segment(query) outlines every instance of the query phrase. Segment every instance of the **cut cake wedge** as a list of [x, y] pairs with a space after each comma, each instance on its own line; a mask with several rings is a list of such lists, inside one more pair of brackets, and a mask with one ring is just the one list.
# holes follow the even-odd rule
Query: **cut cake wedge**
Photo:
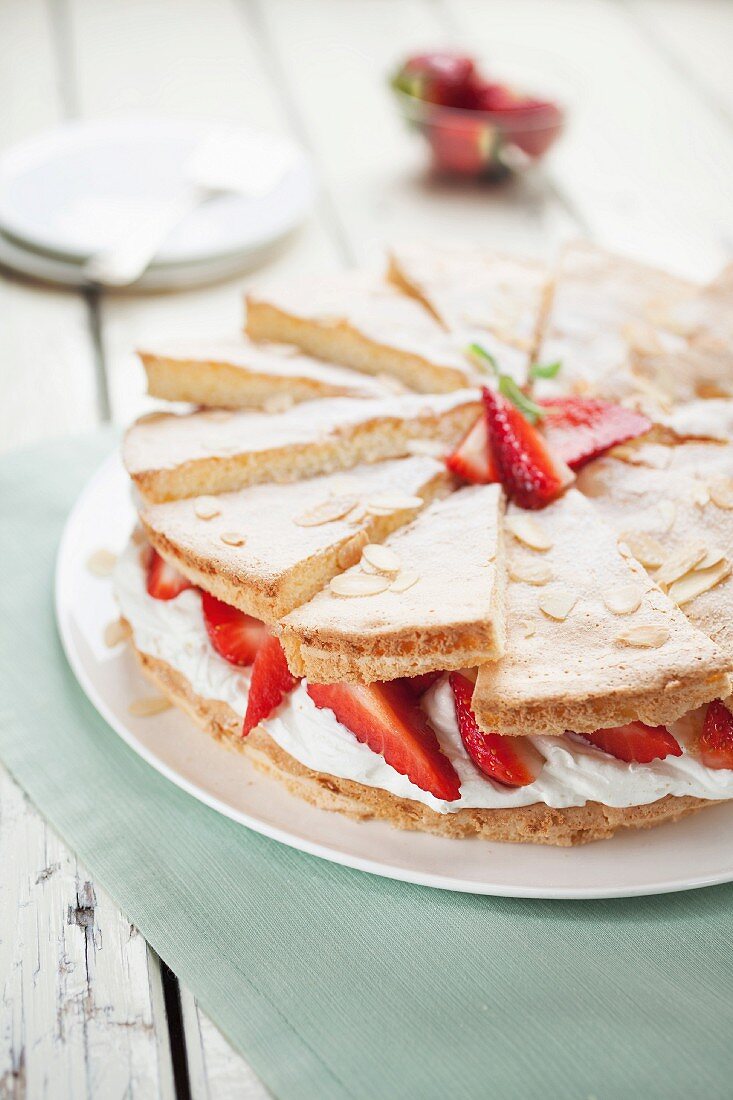
[[380, 542], [398, 527], [414, 518], [418, 510], [437, 495], [448, 491], [448, 476], [443, 464], [427, 457], [414, 457], [355, 467], [347, 473], [322, 476], [286, 485], [260, 485], [215, 497], [188, 499], [144, 506], [140, 518], [149, 540], [162, 556], [196, 584], [244, 612], [270, 623], [315, 595], [333, 576], [359, 561], [364, 544]]
[[464, 435], [481, 410], [478, 391], [464, 390], [442, 395], [409, 394], [380, 399], [331, 398], [302, 404], [276, 416], [254, 411], [209, 410], [185, 414], [157, 414], [139, 419], [127, 432], [123, 447], [123, 460], [136, 487], [146, 499], [157, 502], [208, 493], [224, 492], [267, 481], [288, 482], [368, 462], [403, 456], [409, 452], [411, 440], [434, 440], [451, 447]]
[[[503, 495], [499, 485], [469, 487], [431, 505], [412, 522], [384, 542], [387, 557], [364, 558], [368, 568], [371, 560], [394, 571], [380, 574], [354, 566], [313, 599], [284, 618], [280, 625], [280, 637], [292, 672], [316, 683], [370, 682], [424, 674], [435, 670], [454, 669], [496, 660], [504, 649], [504, 559], [502, 529]], [[372, 594], [355, 594], [374, 581]]]
[[560, 735], [567, 731], [586, 732], [622, 725], [637, 719], [650, 725], [667, 724], [712, 698], [729, 693], [731, 660], [706, 635], [702, 634], [651, 580], [638, 562], [620, 552], [615, 534], [591, 502], [574, 489], [542, 511], [531, 515], [511, 505], [504, 524], [508, 534], [507, 641], [504, 658], [480, 668], [472, 703], [476, 718], [483, 729], [513, 735]]

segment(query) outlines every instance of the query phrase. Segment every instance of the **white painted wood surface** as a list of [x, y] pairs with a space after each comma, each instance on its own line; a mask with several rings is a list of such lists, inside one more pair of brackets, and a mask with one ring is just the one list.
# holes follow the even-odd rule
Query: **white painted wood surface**
[[[267, 277], [372, 260], [385, 240], [418, 235], [550, 255], [561, 241], [584, 232], [611, 246], [702, 276], [733, 257], [733, 209], [728, 198], [733, 171], [733, 6], [726, 0], [299, 0], [5, 0], [0, 5], [0, 148], [63, 118], [138, 110], [241, 120], [286, 131], [307, 145], [314, 158], [321, 190], [309, 225], [265, 265]], [[200, 1011], [187, 989], [179, 990], [183, 1034], [172, 1039], [160, 962], [0, 769], [0, 1097], [191, 1097], [195, 1100], [259, 1100], [267, 1094], [250, 1069]], [[241, 293], [253, 276], [179, 294], [95, 296], [38, 286], [0, 270], [0, 449], [86, 428], [111, 417], [123, 424], [148, 405], [132, 348], [152, 336], [233, 332], [241, 323]], [[411, 50], [450, 41], [487, 55], [534, 50], [543, 65], [565, 74], [577, 103], [569, 132], [542, 174], [495, 189], [439, 183], [424, 174], [424, 149], [402, 126], [384, 86], [384, 76], [397, 57]]]

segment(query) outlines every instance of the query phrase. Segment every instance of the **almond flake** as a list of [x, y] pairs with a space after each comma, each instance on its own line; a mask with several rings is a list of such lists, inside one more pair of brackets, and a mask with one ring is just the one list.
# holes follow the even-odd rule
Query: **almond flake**
[[695, 480], [690, 487], [689, 500], [694, 504], [703, 507], [710, 502], [710, 493], [707, 484], [699, 480]]
[[619, 644], [637, 648], [657, 648], [665, 644], [669, 637], [669, 630], [665, 627], [645, 624], [631, 627], [617, 636], [616, 640]]
[[234, 547], [240, 547], [246, 543], [246, 536], [237, 532], [225, 532], [220, 534], [220, 540], [227, 545]]
[[221, 508], [220, 504], [215, 498], [208, 496], [203, 496], [196, 499], [193, 506], [195, 515], [199, 518], [205, 520], [209, 520], [221, 514]]
[[512, 580], [519, 582], [537, 586], [541, 586], [550, 582], [553, 576], [551, 569], [542, 562], [514, 562], [509, 568], [509, 574]]
[[538, 522], [526, 515], [513, 515], [505, 519], [505, 527], [514, 537], [527, 546], [535, 550], [544, 551], [550, 549], [552, 545], [552, 541]]
[[171, 708], [172, 704], [165, 696], [146, 696], [133, 701], [128, 708], [128, 712], [135, 717], [148, 717], [157, 715]]
[[724, 477], [720, 477], [709, 483], [709, 490], [710, 498], [715, 505], [720, 508], [726, 510], [733, 509], [733, 478]]
[[359, 524], [363, 522], [367, 515], [366, 507], [362, 504], [358, 504], [355, 508], [350, 511], [345, 518], [345, 521], [351, 526]]
[[434, 457], [439, 459], [444, 457], [447, 451], [446, 445], [436, 440], [420, 439], [415, 439], [407, 441], [406, 450], [409, 455], [418, 456]]
[[117, 556], [107, 549], [100, 549], [91, 555], [87, 560], [86, 564], [89, 571], [96, 576], [101, 577], [105, 577], [110, 576], [114, 569], [117, 561]]
[[529, 638], [535, 635], [536, 631], [536, 628], [534, 623], [528, 620], [524, 620], [517, 625], [522, 632], [524, 638]]
[[335, 595], [343, 597], [361, 597], [379, 594], [389, 586], [389, 579], [381, 575], [370, 575], [363, 573], [354, 573], [350, 572], [333, 577], [329, 583], [329, 590]]
[[696, 568], [706, 555], [706, 546], [701, 543], [692, 543], [678, 549], [666, 558], [655, 577], [656, 582], [665, 588], [692, 570]]
[[377, 544], [370, 543], [365, 546], [362, 555], [362, 561], [366, 563], [375, 569], [380, 573], [389, 574], [395, 574], [399, 572], [402, 564], [398, 555], [392, 550], [387, 547]]
[[103, 636], [105, 644], [110, 648], [113, 648], [128, 637], [129, 633], [129, 627], [120, 619], [111, 621], [106, 627]]
[[658, 512], [661, 522], [661, 529], [663, 533], [668, 532], [673, 525], [676, 515], [676, 505], [670, 501], [662, 501], [658, 506]]
[[729, 575], [731, 571], [731, 563], [725, 559], [708, 569], [692, 571], [671, 585], [668, 591], [669, 598], [679, 606], [684, 605], [715, 586]]
[[651, 536], [641, 531], [626, 531], [619, 536], [619, 540], [626, 544], [632, 554], [642, 565], [652, 568], [657, 568], [663, 563], [665, 556], [665, 550], [658, 541]]
[[630, 614], [637, 610], [641, 603], [643, 593], [637, 584], [621, 584], [607, 591], [603, 597], [604, 602], [609, 611], [616, 615], [625, 615]]
[[725, 557], [725, 553], [721, 549], [708, 549], [704, 557], [695, 567], [695, 571], [698, 571], [708, 569], [722, 561]]
[[564, 621], [570, 613], [577, 601], [577, 596], [566, 589], [556, 588], [543, 594], [538, 601], [540, 609], [549, 617], [557, 621]]
[[359, 559], [363, 548], [367, 541], [368, 537], [366, 531], [362, 531], [347, 540], [339, 549], [337, 555], [337, 564], [343, 569], [347, 569], [356, 563]]
[[392, 493], [382, 493], [369, 498], [366, 504], [367, 513], [378, 515], [385, 515], [404, 510], [415, 510], [421, 507], [423, 503], [423, 498], [415, 495]]
[[329, 498], [302, 513], [293, 520], [296, 525], [306, 527], [317, 526], [341, 519], [353, 510], [359, 502], [355, 496], [341, 496]]
[[416, 584], [419, 579], [419, 573], [407, 570], [399, 574], [390, 584], [390, 591], [398, 593], [403, 593]]

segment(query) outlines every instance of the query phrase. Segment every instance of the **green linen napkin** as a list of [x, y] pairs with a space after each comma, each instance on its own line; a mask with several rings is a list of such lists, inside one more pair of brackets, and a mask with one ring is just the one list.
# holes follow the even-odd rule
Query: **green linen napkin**
[[733, 885], [653, 898], [592, 902], [525, 901], [454, 894], [390, 881], [329, 864], [263, 838], [214, 813], [166, 781], [125, 746], [87, 702], [66, 663], [55, 630], [52, 597], [53, 560], [65, 516], [86, 479], [114, 442], [109, 434], [53, 444], [7, 457], [0, 464], [0, 558], [2, 626], [0, 637], [0, 756], [31, 798], [278, 1098], [523, 1098], [730, 1097], [733, 1091]]

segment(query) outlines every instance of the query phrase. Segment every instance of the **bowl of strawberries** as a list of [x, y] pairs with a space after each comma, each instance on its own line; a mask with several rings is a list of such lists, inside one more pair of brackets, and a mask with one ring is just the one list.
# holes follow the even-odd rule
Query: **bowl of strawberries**
[[566, 110], [558, 100], [501, 79], [495, 74], [487, 76], [473, 56], [459, 52], [436, 50], [412, 55], [391, 75], [390, 84], [401, 112], [409, 125], [423, 135], [431, 150], [434, 168], [443, 174], [477, 178], [496, 178], [525, 169], [540, 161], [561, 135], [566, 121]]

